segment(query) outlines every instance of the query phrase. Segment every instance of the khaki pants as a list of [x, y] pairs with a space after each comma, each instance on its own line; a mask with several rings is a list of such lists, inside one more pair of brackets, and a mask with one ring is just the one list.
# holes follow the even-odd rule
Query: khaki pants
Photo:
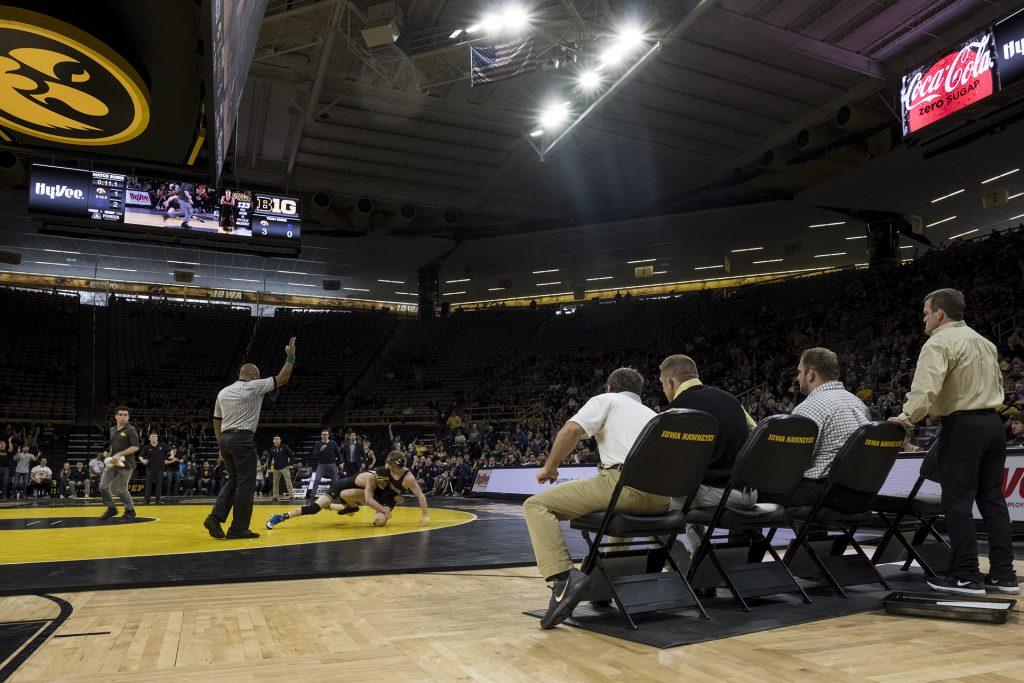
[[275, 470], [272, 474], [273, 478], [272, 485], [272, 494], [273, 498], [277, 498], [279, 494], [279, 481], [283, 480], [287, 491], [288, 498], [292, 497], [293, 486], [291, 476], [290, 467], [279, 470]]
[[[701, 484], [693, 502], [692, 508], [716, 508], [719, 504], [725, 489]], [[732, 489], [726, 504], [727, 508], [744, 510], [752, 508], [757, 502], [758, 498], [757, 489]], [[690, 545], [691, 552], [695, 552], [700, 543], [703, 532], [703, 526], [688, 524], [686, 528], [686, 535]], [[686, 499], [680, 498], [672, 498], [671, 508], [676, 509], [682, 509]]]
[[[619, 480], [620, 471], [601, 469], [596, 477], [559, 484], [527, 499], [524, 504], [524, 514], [541, 576], [546, 578], [571, 569], [573, 564], [558, 522], [565, 520], [571, 520], [593, 512], [607, 510], [613, 491]], [[665, 514], [669, 509], [670, 498], [643, 493], [628, 487], [622, 490], [616, 508], [621, 511], [643, 515]]]

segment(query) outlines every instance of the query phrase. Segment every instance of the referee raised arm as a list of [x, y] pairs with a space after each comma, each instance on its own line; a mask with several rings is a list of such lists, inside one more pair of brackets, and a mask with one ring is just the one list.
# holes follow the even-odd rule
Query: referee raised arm
[[[923, 315], [927, 340], [921, 350], [911, 387], [901, 414], [889, 419], [909, 429], [927, 415], [940, 419], [942, 427], [931, 477], [941, 484], [941, 498], [952, 548], [946, 575], [927, 579], [928, 585], [936, 591], [983, 596], [987, 589], [1010, 593], [1019, 593], [1014, 569], [1011, 525], [1002, 485], [1005, 462], [1005, 436], [1001, 420], [995, 409], [1003, 400], [1003, 381], [995, 345], [964, 323], [965, 302], [962, 293], [954, 289], [939, 289], [925, 297]], [[988, 531], [990, 574], [983, 576], [979, 569], [978, 550], [972, 508], [976, 502]]]
[[258, 423], [264, 395], [286, 384], [290, 379], [295, 359], [295, 338], [292, 337], [285, 349], [286, 361], [277, 376], [260, 379], [259, 369], [249, 362], [240, 367], [239, 380], [222, 389], [217, 396], [213, 420], [226, 475], [225, 482], [210, 514], [203, 523], [213, 538], [226, 538], [221, 526], [226, 521], [229, 513], [234, 510], [232, 522], [226, 534], [227, 539], [258, 538], [260, 535], [249, 530], [254, 498], [258, 458], [254, 436]]

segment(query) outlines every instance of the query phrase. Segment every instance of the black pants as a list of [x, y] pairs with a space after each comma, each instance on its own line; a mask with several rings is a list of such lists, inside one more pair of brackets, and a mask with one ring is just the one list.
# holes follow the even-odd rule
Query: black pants
[[144, 503], [149, 504], [150, 500], [151, 491], [155, 491], [156, 502], [161, 503], [163, 469], [159, 469], [147, 467], [145, 475], [144, 492]]
[[931, 477], [938, 480], [942, 488], [942, 502], [952, 549], [947, 574], [965, 580], [980, 580], [982, 576], [979, 570], [977, 541], [972, 507], [976, 503], [988, 532], [989, 557], [992, 574], [998, 577], [1009, 577], [1014, 575], [1011, 522], [1002, 489], [1005, 460], [1005, 436], [999, 415], [993, 414], [955, 414], [943, 419], [935, 472]]
[[234, 510], [230, 530], [240, 532], [248, 530], [252, 515], [257, 469], [257, 452], [253, 433], [246, 431], [230, 431], [221, 434], [220, 447], [226, 477], [211, 514], [218, 522], [225, 523], [229, 514]]

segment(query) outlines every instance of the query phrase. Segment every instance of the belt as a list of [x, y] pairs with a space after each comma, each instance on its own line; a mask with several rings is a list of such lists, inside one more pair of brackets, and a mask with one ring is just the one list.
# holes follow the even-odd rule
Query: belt
[[959, 415], [987, 415], [996, 413], [995, 409], [976, 409], [974, 410], [967, 410], [955, 411], [939, 419], [944, 419]]
[[251, 430], [239, 429], [230, 429], [228, 430], [222, 430], [221, 435], [227, 434], [240, 433], [252, 435], [255, 433]]
[[602, 465], [601, 464], [600, 469], [607, 470], [617, 470], [621, 469], [622, 465], [620, 464], [615, 464], [608, 466]]

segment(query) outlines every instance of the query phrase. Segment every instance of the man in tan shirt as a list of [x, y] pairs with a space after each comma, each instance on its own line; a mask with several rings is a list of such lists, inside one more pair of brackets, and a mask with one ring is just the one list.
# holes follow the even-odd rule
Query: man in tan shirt
[[[901, 414], [889, 419], [909, 429], [927, 416], [938, 418], [942, 426], [932, 478], [941, 483], [943, 504], [952, 550], [946, 575], [927, 580], [929, 585], [936, 591], [984, 596], [986, 589], [1015, 594], [1019, 592], [1013, 565], [1011, 526], [1002, 486], [1005, 463], [1005, 435], [1000, 418], [995, 409], [1003, 400], [1003, 381], [995, 346], [964, 323], [964, 296], [955, 289], [942, 289], [931, 293], [924, 300], [925, 333], [929, 336], [921, 351], [911, 387]], [[972, 510], [975, 501], [988, 530], [990, 573], [983, 576], [979, 569], [977, 543]]]

